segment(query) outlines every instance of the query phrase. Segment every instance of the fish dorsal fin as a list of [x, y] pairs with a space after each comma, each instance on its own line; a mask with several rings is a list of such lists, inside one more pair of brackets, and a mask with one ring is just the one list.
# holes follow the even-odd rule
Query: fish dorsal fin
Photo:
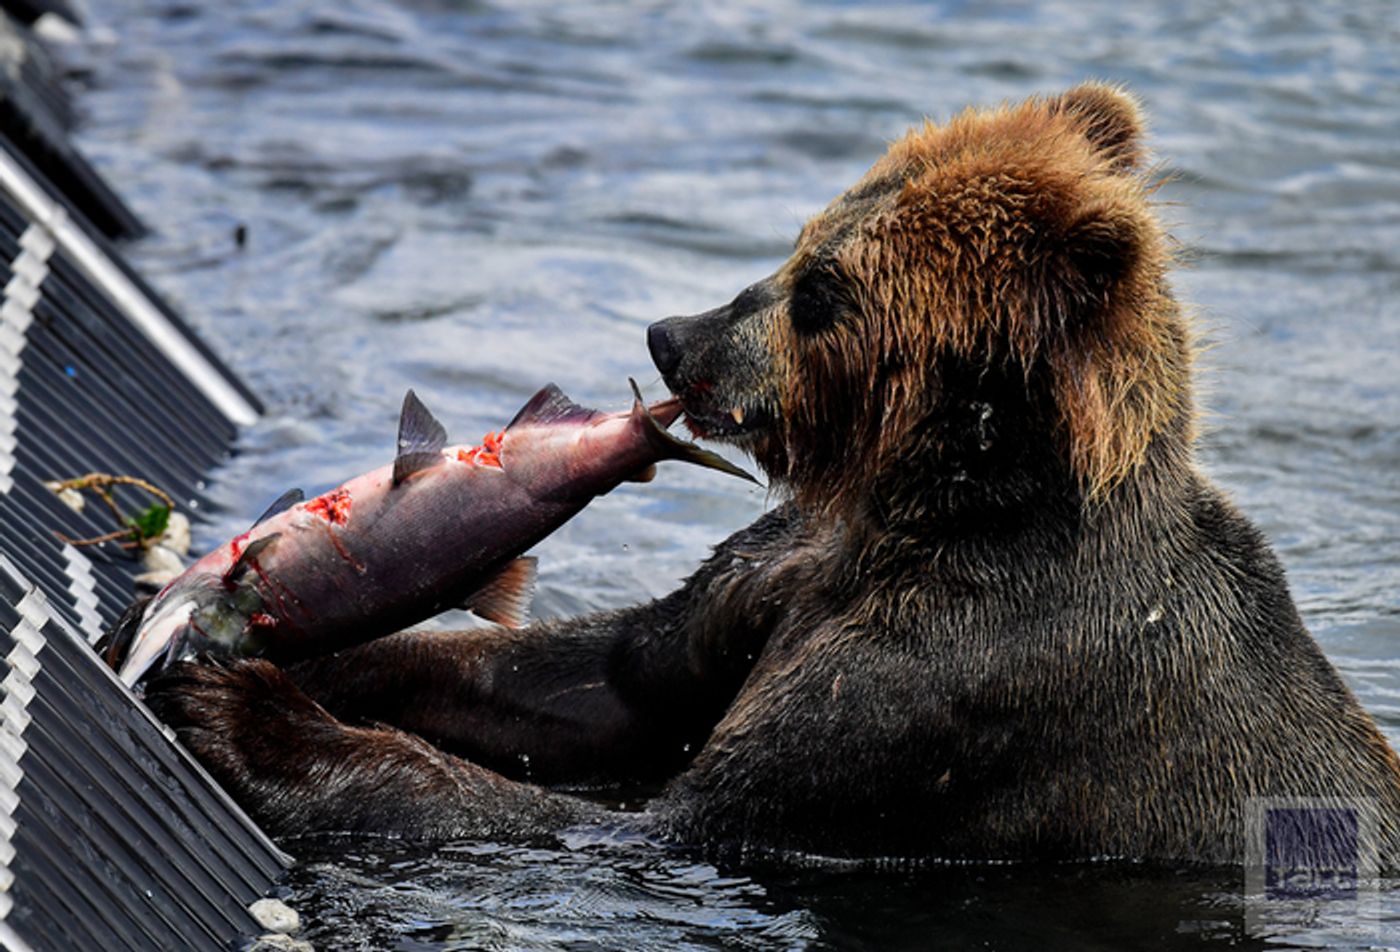
[[535, 585], [537, 566], [537, 558], [528, 556], [518, 558], [507, 564], [504, 569], [463, 602], [463, 607], [484, 618], [510, 628], [524, 627]]
[[238, 558], [223, 576], [224, 585], [232, 587], [244, 575], [255, 559], [281, 538], [281, 532], [274, 532], [260, 538], [248, 544], [242, 551]]
[[584, 420], [594, 416], [596, 411], [581, 406], [570, 399], [554, 384], [550, 383], [535, 394], [506, 426], [507, 431], [513, 427], [528, 425], [540, 425], [568, 420]]
[[291, 508], [305, 499], [303, 491], [299, 488], [294, 488], [285, 492], [262, 513], [249, 529], [254, 528], [271, 518]]
[[447, 441], [446, 430], [410, 389], [405, 396], [400, 418], [392, 482], [397, 486], [412, 474], [432, 467], [444, 461], [441, 452]]

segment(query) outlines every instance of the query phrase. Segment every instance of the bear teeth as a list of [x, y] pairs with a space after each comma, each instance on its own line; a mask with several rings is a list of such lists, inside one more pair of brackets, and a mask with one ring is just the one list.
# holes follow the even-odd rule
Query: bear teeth
[[736, 406], [731, 409], [730, 414], [736, 425], [742, 426], [744, 419], [744, 412], [741, 406]]

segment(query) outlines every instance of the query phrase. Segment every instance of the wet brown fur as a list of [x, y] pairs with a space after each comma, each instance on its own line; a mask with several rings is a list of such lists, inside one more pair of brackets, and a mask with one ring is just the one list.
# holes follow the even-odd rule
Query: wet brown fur
[[[767, 345], [782, 357], [774, 365], [786, 428], [781, 446], [768, 450], [807, 501], [849, 502], [867, 483], [860, 472], [910, 465], [909, 437], [926, 413], [927, 370], [948, 354], [979, 360], [1012, 361], [1025, 372], [1049, 372], [1067, 455], [1090, 497], [1101, 496], [1135, 468], [1152, 438], [1190, 410], [1190, 339], [1178, 306], [1164, 287], [1169, 246], [1148, 204], [1154, 184], [1141, 173], [1143, 120], [1131, 99], [1105, 87], [1084, 86], [1065, 96], [1032, 101], [987, 112], [969, 110], [942, 127], [927, 123], [894, 144], [861, 181], [804, 227], [794, 255], [775, 278], [788, 288], [804, 268], [823, 267], [844, 290], [855, 319], [811, 340], [800, 339], [781, 310], [774, 308]], [[812, 467], [813, 432], [840, 431], [844, 448], [862, 461], [861, 467]]]
[[[247, 806], [277, 832], [350, 827], [424, 835], [520, 835], [601, 816], [600, 810], [533, 784], [666, 784], [639, 823], [679, 842], [754, 851], [965, 859], [1122, 857], [1240, 863], [1247, 804], [1255, 797], [1358, 798], [1375, 809], [1375, 844], [1385, 865], [1400, 866], [1400, 762], [1302, 626], [1270, 547], [1195, 466], [1190, 328], [1166, 283], [1171, 247], [1154, 214], [1139, 107], [1121, 91], [1091, 83], [1063, 94], [928, 124], [895, 143], [866, 176], [803, 229], [791, 260], [724, 307], [652, 326], [652, 354], [696, 431], [749, 449], [793, 499], [729, 540], [673, 595], [628, 610], [510, 631], [402, 634], [276, 675], [264, 661], [179, 672], [151, 692], [161, 713]], [[310, 732], [323, 739], [315, 750], [260, 741]]]

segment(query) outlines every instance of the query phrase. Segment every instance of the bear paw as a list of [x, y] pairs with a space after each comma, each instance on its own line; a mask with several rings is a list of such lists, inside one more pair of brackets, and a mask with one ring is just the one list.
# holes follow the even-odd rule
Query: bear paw
[[305, 694], [274, 664], [258, 658], [219, 663], [177, 663], [150, 683], [144, 700], [155, 715], [174, 730], [179, 740], [240, 803], [263, 803], [276, 798], [275, 792], [297, 787], [306, 782], [309, 749], [315, 750], [318, 741], [345, 728]]

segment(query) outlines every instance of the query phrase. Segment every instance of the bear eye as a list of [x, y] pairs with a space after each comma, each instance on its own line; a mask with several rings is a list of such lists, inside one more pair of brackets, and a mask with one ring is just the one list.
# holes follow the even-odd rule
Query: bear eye
[[789, 302], [790, 318], [795, 329], [803, 334], [816, 334], [836, 324], [847, 305], [838, 276], [826, 267], [809, 268], [798, 276], [794, 284]]

